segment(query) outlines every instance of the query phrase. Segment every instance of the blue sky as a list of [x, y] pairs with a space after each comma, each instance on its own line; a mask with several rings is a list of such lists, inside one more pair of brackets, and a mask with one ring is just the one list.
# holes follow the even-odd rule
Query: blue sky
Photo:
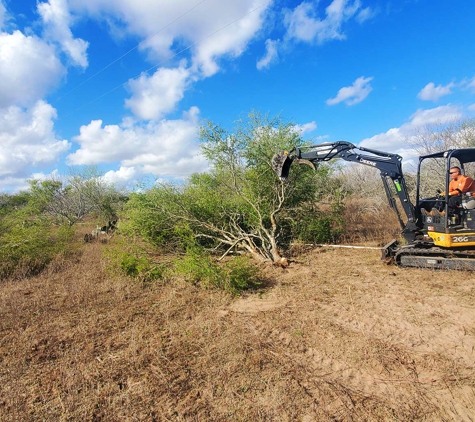
[[27, 179], [66, 174], [71, 166], [96, 165], [103, 171], [107, 180], [122, 186], [132, 186], [140, 179], [180, 179], [194, 172], [207, 170], [207, 163], [199, 153], [198, 127], [206, 119], [231, 130], [234, 121], [254, 110], [272, 115], [281, 114], [287, 120], [294, 122], [305, 138], [316, 143], [344, 140], [368, 147], [400, 153], [409, 163], [414, 154], [406, 141], [425, 125], [475, 117], [474, 0], [269, 0], [24, 0], [0, 0], [0, 191], [12, 192], [25, 188]]

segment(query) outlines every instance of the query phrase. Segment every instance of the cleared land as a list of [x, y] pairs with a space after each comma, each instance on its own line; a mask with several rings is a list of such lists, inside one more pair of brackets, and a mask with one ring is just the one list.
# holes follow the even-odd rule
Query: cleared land
[[384, 420], [473, 421], [475, 406], [475, 277], [472, 273], [405, 269], [384, 265], [379, 260], [379, 252], [371, 250], [317, 249], [302, 251], [287, 269], [262, 267], [268, 283], [261, 290], [235, 299], [223, 292], [207, 291], [178, 280], [147, 286], [107, 274], [102, 256], [103, 243], [86, 244], [75, 260], [57, 262], [42, 276], [18, 282], [8, 281], [0, 284], [0, 413], [2, 421], [70, 420], [102, 421], [379, 421]]

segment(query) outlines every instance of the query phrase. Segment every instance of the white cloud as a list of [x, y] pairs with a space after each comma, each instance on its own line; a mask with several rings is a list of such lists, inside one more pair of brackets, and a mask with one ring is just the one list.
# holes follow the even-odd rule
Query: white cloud
[[333, 0], [331, 4], [325, 10], [325, 18], [320, 20], [317, 16], [317, 10], [318, 2], [303, 2], [290, 12], [286, 14], [285, 21], [287, 28], [287, 36], [288, 38], [306, 42], [316, 41], [321, 44], [326, 41], [336, 39], [340, 40], [347, 38], [342, 29], [342, 24], [355, 17], [360, 23], [370, 18], [373, 14], [370, 8], [361, 9], [361, 2], [358, 0], [351, 2], [347, 0]]
[[111, 170], [111, 171], [106, 172], [103, 178], [106, 182], [115, 186], [126, 186], [132, 181], [136, 179], [138, 175], [137, 169], [133, 167], [128, 167], [120, 166], [119, 170], [115, 171]]
[[13, 105], [28, 106], [40, 99], [57, 84], [65, 74], [65, 70], [56, 56], [53, 48], [40, 39], [34, 36], [25, 36], [20, 31], [16, 31], [11, 34], [0, 33], [0, 109]]
[[467, 83], [467, 87], [470, 88], [474, 89], [475, 87], [475, 77], [474, 77]]
[[156, 120], [162, 117], [166, 114], [174, 110], [177, 104], [184, 97], [184, 92], [190, 81], [190, 71], [182, 67], [173, 69], [163, 68], [158, 70], [150, 78], [146, 75], [142, 75], [137, 79], [129, 80], [129, 86], [132, 93], [132, 97], [126, 101], [126, 106], [138, 117], [145, 120]]
[[286, 16], [286, 23], [288, 27], [287, 32], [288, 37], [307, 42], [311, 41], [316, 37], [319, 32], [323, 32], [324, 24], [319, 20], [314, 18], [313, 15], [315, 12], [315, 6], [309, 3], [303, 2]]
[[353, 85], [348, 87], [344, 87], [339, 90], [336, 97], [328, 99], [326, 102], [329, 105], [334, 105], [344, 101], [348, 105], [354, 105], [364, 100], [369, 94], [373, 90], [369, 82], [373, 81], [373, 77], [364, 78], [363, 76], [358, 78], [354, 81]]
[[303, 135], [307, 133], [309, 133], [317, 129], [317, 125], [314, 120], [313, 122], [306, 123], [302, 125], [295, 125], [294, 127], [295, 131]]
[[42, 18], [44, 23], [46, 37], [59, 44], [64, 52], [71, 58], [74, 64], [84, 68], [88, 66], [88, 62], [86, 50], [89, 44], [80, 38], [74, 38], [70, 29], [71, 20], [67, 0], [49, 0], [48, 2], [42, 3], [38, 3], [38, 11]]
[[[261, 28], [263, 24], [265, 10], [273, 2], [263, 3], [258, 0], [245, 0], [237, 2], [222, 2], [222, 8], [215, 10], [211, 16], [211, 21], [208, 20], [206, 29], [202, 32], [207, 38], [201, 40], [193, 49], [195, 52], [193, 59], [194, 67], [199, 70], [204, 77], [209, 77], [216, 73], [219, 69], [216, 59], [224, 56], [239, 57], [246, 48], [247, 45]], [[220, 32], [215, 35], [207, 36], [213, 34], [212, 29]], [[213, 22], [215, 18], [214, 14], [218, 15], [217, 21]], [[230, 26], [226, 25], [234, 21]]]
[[3, 177], [1, 178], [0, 179], [0, 192], [17, 192], [22, 190], [26, 190], [29, 186], [25, 178], [23, 177], [18, 178], [14, 177]]
[[86, 165], [119, 161], [122, 169], [119, 174], [108, 173], [110, 179], [129, 176], [134, 177], [138, 174], [168, 175], [185, 176], [197, 171], [201, 171], [208, 165], [200, 153], [197, 141], [199, 123], [198, 118], [199, 110], [194, 107], [184, 114], [181, 120], [162, 120], [158, 122], [149, 122], [146, 126], [136, 125], [131, 125], [129, 120], [123, 126], [113, 125], [102, 126], [102, 121], [92, 121], [89, 125], [81, 127], [80, 135], [73, 139], [79, 144], [80, 148], [68, 156], [68, 163], [72, 165]]
[[266, 43], [266, 53], [257, 63], [257, 69], [261, 70], [268, 67], [277, 60], [278, 56], [278, 45], [279, 41], [275, 40], [267, 39], [265, 45]]
[[419, 110], [414, 113], [411, 117], [411, 124], [414, 126], [420, 126], [430, 124], [445, 123], [463, 118], [463, 114], [459, 108], [450, 104], [447, 105], [441, 106], [436, 108], [424, 110]]
[[429, 82], [418, 94], [417, 97], [422, 100], [429, 101], [436, 101], [443, 96], [451, 94], [451, 89], [455, 86], [454, 82], [444, 86], [440, 85], [436, 86], [433, 82]]
[[106, 0], [70, 0], [70, 9], [79, 13], [87, 13], [99, 20], [113, 22], [121, 28], [122, 33], [142, 37], [141, 49], [147, 49], [154, 62], [168, 59], [184, 49], [192, 53], [192, 69], [205, 77], [211, 76], [219, 70], [217, 59], [228, 55], [235, 57], [240, 55], [262, 26], [265, 12], [273, 2], [264, 3], [260, 0], [220, 1], [198, 3], [192, 0], [184, 0], [177, 2], [166, 0], [140, 0], [128, 1]]
[[462, 113], [456, 106], [448, 105], [426, 110], [419, 110], [410, 117], [410, 121], [397, 128], [392, 128], [385, 132], [363, 140], [359, 145], [369, 148], [398, 153], [408, 159], [413, 155], [416, 153], [407, 147], [407, 139], [415, 134], [416, 129], [432, 124], [445, 123], [462, 118]]
[[293, 41], [297, 41], [309, 43], [317, 42], [319, 45], [332, 40], [342, 40], [347, 37], [343, 30], [343, 25], [352, 19], [361, 24], [375, 16], [376, 12], [369, 7], [361, 8], [361, 0], [333, 0], [325, 10], [325, 17], [322, 19], [318, 17], [318, 8], [319, 2], [304, 1], [297, 6], [292, 10], [287, 10], [284, 15], [284, 24], [287, 29], [282, 42], [269, 40], [266, 41], [267, 51], [266, 55], [258, 62], [258, 69], [268, 67], [275, 59], [278, 55], [278, 49], [287, 47]]
[[1, 110], [0, 115], [0, 176], [11, 178], [25, 177], [29, 175], [32, 167], [42, 167], [56, 162], [62, 154], [68, 150], [70, 145], [67, 141], [57, 139], [53, 129], [53, 120], [56, 116], [55, 110], [47, 103], [39, 101], [34, 107], [24, 110], [16, 106]]
[[0, 192], [4, 191], [7, 192], [17, 192], [29, 189], [30, 186], [27, 180], [59, 180], [61, 176], [60, 175], [57, 169], [56, 169], [47, 174], [43, 172], [34, 173], [30, 174], [27, 178], [23, 177], [15, 177], [7, 176], [9, 177], [0, 178]]
[[372, 18], [376, 15], [376, 12], [370, 8], [369, 7], [365, 7], [367, 8], [362, 9], [357, 13], [356, 18], [357, 22], [361, 24], [368, 20]]
[[468, 110], [473, 111], [475, 111], [475, 103], [473, 104], [469, 106], [468, 105]]

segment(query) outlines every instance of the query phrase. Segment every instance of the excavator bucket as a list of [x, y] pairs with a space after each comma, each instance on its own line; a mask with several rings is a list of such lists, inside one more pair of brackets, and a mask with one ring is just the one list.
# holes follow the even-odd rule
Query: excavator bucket
[[289, 174], [289, 170], [291, 165], [294, 159], [290, 157], [287, 152], [281, 152], [274, 155], [272, 159], [272, 166], [279, 178], [283, 179], [287, 179]]
[[279, 178], [284, 179], [288, 179], [289, 171], [290, 167], [294, 161], [299, 164], [306, 164], [310, 166], [315, 171], [315, 165], [311, 161], [304, 159], [289, 156], [288, 152], [281, 152], [274, 155], [272, 159], [272, 166]]

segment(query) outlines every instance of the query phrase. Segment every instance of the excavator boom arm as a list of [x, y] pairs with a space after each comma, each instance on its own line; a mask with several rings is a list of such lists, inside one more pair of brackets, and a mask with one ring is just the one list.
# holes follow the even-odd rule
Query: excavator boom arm
[[[296, 148], [290, 151], [276, 154], [272, 160], [272, 164], [278, 176], [282, 179], [288, 178], [290, 168], [293, 162], [310, 164], [314, 166], [318, 163], [332, 160], [333, 159], [343, 159], [350, 162], [355, 162], [378, 169], [380, 173], [390, 207], [396, 212], [402, 229], [402, 233], [405, 239], [410, 242], [414, 240], [417, 232], [415, 209], [409, 198], [408, 191], [402, 171], [402, 157], [396, 154], [361, 147], [357, 147], [349, 142], [340, 141], [333, 143], [325, 143], [306, 147]], [[407, 223], [403, 221], [392, 194], [388, 178], [392, 181], [403, 210], [407, 218]]]

